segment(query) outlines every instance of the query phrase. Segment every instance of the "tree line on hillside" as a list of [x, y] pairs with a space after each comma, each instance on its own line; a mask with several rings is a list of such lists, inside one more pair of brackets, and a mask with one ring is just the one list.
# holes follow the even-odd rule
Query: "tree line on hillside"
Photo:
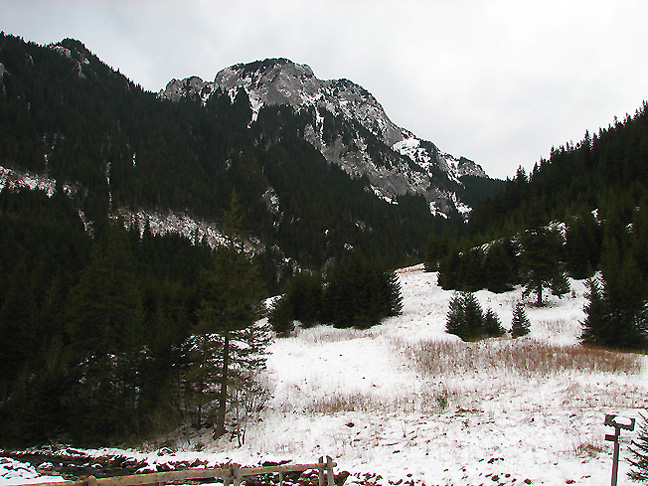
[[84, 228], [70, 200], [59, 192], [49, 198], [40, 191], [25, 190], [14, 192], [0, 191], [0, 302], [0, 424], [0, 439], [3, 444], [30, 444], [51, 440], [75, 439], [79, 443], [110, 442], [127, 439], [141, 440], [167, 431], [185, 422], [196, 426], [213, 425], [216, 434], [225, 433], [225, 409], [229, 414], [255, 385], [253, 377], [264, 366], [263, 350], [270, 331], [254, 324], [260, 312], [259, 300], [266, 295], [256, 261], [230, 246], [214, 251], [171, 234], [164, 237], [127, 232], [119, 221], [98, 225], [92, 237]]
[[[91, 221], [103, 221], [105, 214], [118, 208], [175, 210], [196, 218], [216, 220], [228, 205], [231, 192], [238, 192], [247, 228], [269, 248], [279, 249], [283, 254], [276, 254], [277, 263], [285, 256], [305, 267], [323, 268], [328, 260], [342, 258], [348, 245], [362, 248], [366, 253], [390, 260], [393, 266], [421, 254], [427, 234], [444, 223], [432, 217], [423, 197], [401, 196], [398, 206], [382, 201], [367, 191], [367, 178], [354, 179], [327, 161], [304, 137], [307, 125], [314, 123], [315, 114], [307, 109], [295, 114], [287, 105], [262, 107], [254, 123], [248, 95], [241, 89], [232, 99], [227, 92], [215, 91], [206, 102], [188, 97], [175, 102], [159, 99], [104, 64], [78, 41], [65, 39], [57, 49], [24, 42], [17, 38], [0, 34], [0, 62], [5, 67], [0, 82], [0, 165], [45, 175], [60, 182], [79, 186], [72, 198]], [[327, 137], [348, 136], [341, 126], [341, 120], [327, 114], [325, 125]], [[274, 191], [275, 203], [270, 203], [268, 190]], [[70, 55], [63, 55], [60, 49], [67, 49]]]
[[508, 179], [503, 189], [476, 209], [463, 238], [454, 238], [448, 233], [429, 236], [426, 254], [426, 268], [439, 272], [439, 283], [443, 288], [470, 291], [486, 288], [495, 292], [502, 292], [521, 284], [527, 293], [534, 293], [540, 305], [547, 290], [559, 296], [569, 291], [566, 275], [578, 279], [590, 278], [582, 341], [588, 344], [620, 349], [647, 349], [648, 343], [648, 200], [648, 104], [644, 103], [633, 117], [629, 116], [593, 136], [587, 133], [579, 144], [570, 143], [552, 150], [550, 159], [540, 161], [528, 176], [521, 167], [513, 179]]
[[[125, 230], [121, 221], [105, 221], [89, 234], [80, 220], [72, 200], [57, 190], [50, 198], [45, 193], [26, 189], [18, 191], [0, 190], [0, 310], [0, 443], [26, 445], [52, 440], [73, 440], [79, 444], [113, 443], [117, 441], [155, 438], [183, 424], [212, 428], [216, 437], [230, 432], [242, 442], [247, 424], [259, 411], [268, 392], [255, 377], [264, 369], [271, 328], [260, 319], [264, 310], [261, 299], [270, 295], [260, 272], [264, 256], [242, 253], [244, 220], [235, 194], [221, 219], [230, 243], [215, 250], [201, 244], [193, 245], [178, 235], [154, 236], [147, 229], [141, 234]], [[327, 285], [317, 288], [321, 301], [330, 303], [313, 314], [318, 319], [338, 325], [367, 327], [400, 310], [400, 291], [395, 276], [358, 255], [330, 269]], [[289, 291], [291, 311], [303, 312], [310, 297]], [[299, 274], [289, 288], [301, 288]]]
[[461, 250], [431, 238], [426, 268], [438, 271], [438, 283], [445, 289], [455, 289], [470, 292], [485, 288], [495, 292], [503, 292], [523, 284], [525, 295], [536, 294], [536, 305], [542, 305], [547, 291], [559, 297], [571, 291], [567, 276], [579, 279], [588, 278], [588, 304], [585, 309], [587, 316], [583, 324], [583, 342], [593, 345], [621, 349], [645, 349], [648, 345], [648, 267], [646, 259], [648, 244], [648, 206], [643, 205], [634, 210], [631, 224], [623, 224], [613, 217], [598, 222], [592, 215], [572, 220], [563, 233], [560, 228], [541, 227], [529, 230], [508, 239], [501, 239], [490, 244]]

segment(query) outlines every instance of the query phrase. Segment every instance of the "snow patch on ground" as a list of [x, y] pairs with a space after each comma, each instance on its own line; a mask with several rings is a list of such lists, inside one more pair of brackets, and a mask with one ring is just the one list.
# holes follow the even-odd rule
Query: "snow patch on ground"
[[[601, 485], [610, 482], [612, 444], [603, 440], [611, 430], [603, 425], [605, 413], [616, 413], [635, 418], [648, 404], [648, 358], [631, 355], [635, 368], [612, 370], [592, 365], [552, 364], [577, 348], [585, 298], [584, 282], [572, 281], [572, 292], [562, 299], [550, 296], [546, 307], [537, 308], [527, 301], [527, 314], [531, 322], [531, 336], [515, 340], [507, 338], [465, 343], [444, 332], [450, 293], [437, 286], [437, 273], [426, 273], [421, 265], [398, 271], [404, 299], [403, 313], [369, 330], [342, 330], [324, 326], [301, 330], [293, 337], [277, 339], [271, 344], [266, 381], [273, 393], [259, 422], [248, 427], [246, 443], [240, 448], [228, 440], [214, 441], [209, 430], [178, 441], [174, 451], [151, 452], [111, 449], [87, 451], [95, 455], [124, 454], [153, 464], [199, 458], [215, 464], [231, 461], [252, 466], [268, 460], [291, 460], [296, 463], [311, 462], [321, 455], [331, 455], [338, 464], [336, 471], [346, 470], [352, 473], [345, 484], [363, 484], [368, 473], [376, 486], [404, 481], [422, 485], [537, 484]], [[506, 328], [510, 328], [513, 307], [523, 297], [521, 288], [500, 295], [482, 290], [475, 294], [483, 309], [493, 308]], [[629, 442], [637, 433], [623, 431], [619, 483], [625, 483]], [[532, 364], [526, 369], [513, 361], [528, 358], [550, 363], [546, 370]], [[9, 484], [4, 474], [0, 468], [0, 484]]]
[[0, 457], [0, 484], [7, 485], [28, 484], [46, 482], [56, 482], [65, 480], [60, 476], [44, 476], [28, 463], [24, 463], [8, 457]]

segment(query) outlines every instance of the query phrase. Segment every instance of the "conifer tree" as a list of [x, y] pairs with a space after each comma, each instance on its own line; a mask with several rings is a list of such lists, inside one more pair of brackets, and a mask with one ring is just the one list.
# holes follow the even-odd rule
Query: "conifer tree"
[[581, 339], [582, 343], [597, 346], [609, 346], [611, 343], [610, 339], [613, 333], [609, 327], [610, 323], [608, 316], [609, 311], [606, 303], [603, 299], [603, 293], [598, 279], [591, 279], [586, 282], [588, 292], [586, 295], [588, 302], [584, 308], [586, 315], [585, 320], [581, 322], [582, 330]]
[[450, 237], [447, 231], [442, 234], [443, 235], [431, 234], [430, 235], [427, 242], [425, 258], [425, 267], [426, 271], [439, 271], [440, 262], [451, 250], [451, 244]]
[[645, 484], [648, 483], [648, 415], [640, 414], [639, 432], [637, 438], [633, 440], [629, 449], [632, 457], [628, 460], [631, 466], [628, 476], [631, 480]]
[[505, 292], [511, 289], [513, 284], [516, 280], [513, 263], [513, 257], [507, 254], [504, 243], [496, 242], [489, 249], [486, 255], [484, 264], [486, 277], [487, 288], [491, 291], [497, 293]]
[[504, 332], [499, 318], [494, 311], [490, 307], [483, 315], [481, 306], [472, 292], [454, 292], [449, 304], [449, 308], [446, 320], [446, 332], [459, 336], [463, 341], [468, 341], [502, 336]]
[[[237, 199], [233, 195], [230, 210], [222, 217], [230, 232], [230, 239], [227, 245], [214, 251], [212, 265], [203, 273], [202, 290], [202, 298], [197, 314], [199, 323], [198, 332], [204, 335], [219, 335], [219, 340], [207, 339], [205, 355], [218, 355], [219, 375], [219, 390], [217, 395], [218, 407], [215, 422], [215, 437], [225, 434], [225, 424], [230, 387], [236, 379], [232, 372], [237, 364], [232, 353], [236, 347], [235, 332], [241, 332], [251, 327], [259, 317], [259, 303], [263, 291], [257, 268], [246, 254], [239, 250], [243, 245], [239, 236], [241, 232], [239, 225], [240, 221]], [[254, 351], [261, 357], [266, 350], [261, 347], [254, 347]], [[218, 346], [218, 350], [213, 349]]]
[[356, 251], [351, 257], [331, 269], [322, 296], [322, 308], [321, 317], [324, 322], [330, 322], [339, 327], [353, 327], [366, 328], [378, 324], [383, 318], [400, 314], [402, 307], [402, 299], [398, 277], [392, 272], [382, 270], [381, 265], [367, 261], [361, 253]]
[[513, 338], [517, 338], [526, 335], [530, 332], [530, 322], [527, 316], [522, 302], [518, 302], [515, 306], [513, 312], [513, 317], [512, 322], [511, 333]]
[[449, 309], [446, 322], [446, 331], [451, 334], [455, 334], [465, 341], [476, 339], [483, 337], [484, 329], [484, 318], [480, 304], [472, 292], [455, 292], [450, 300]]
[[503, 336], [505, 332], [502, 326], [499, 318], [492, 308], [488, 308], [484, 315], [483, 321], [484, 337], [498, 337]]
[[543, 305], [543, 289], [551, 287], [553, 281], [560, 279], [562, 275], [562, 271], [560, 267], [559, 258], [561, 247], [560, 241], [555, 233], [545, 228], [539, 228], [525, 232], [521, 238], [522, 242], [523, 251], [521, 259], [521, 269], [526, 285], [525, 294], [536, 293], [538, 306]]
[[602, 272], [604, 283], [602, 297], [606, 307], [603, 319], [604, 324], [598, 337], [604, 341], [606, 346], [621, 349], [642, 349], [648, 346], [648, 336], [646, 332], [646, 306], [648, 301], [646, 297], [646, 285], [642, 274], [632, 253], [627, 253], [622, 256], [612, 239], [608, 237]]
[[450, 334], [454, 334], [461, 337], [461, 333], [463, 320], [463, 301], [461, 293], [458, 292], [454, 292], [449, 303], [449, 308], [446, 319], [446, 332]]
[[458, 279], [457, 274], [457, 270], [460, 264], [459, 252], [455, 251], [451, 251], [443, 258], [442, 258], [439, 264], [439, 271], [437, 279], [439, 287], [445, 290], [456, 289]]
[[567, 256], [567, 267], [570, 274], [573, 278], [580, 279], [590, 277], [598, 264], [600, 259], [600, 241], [598, 227], [594, 219], [591, 215], [587, 214], [583, 216], [576, 217], [570, 222], [567, 230], [565, 247]]
[[570, 292], [571, 286], [567, 277], [564, 272], [558, 272], [555, 276], [550, 282], [550, 286], [552, 294], [560, 298], [564, 295]]

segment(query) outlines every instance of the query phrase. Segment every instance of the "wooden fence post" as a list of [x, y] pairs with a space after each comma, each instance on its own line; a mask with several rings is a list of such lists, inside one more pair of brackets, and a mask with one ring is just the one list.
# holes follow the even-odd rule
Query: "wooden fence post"
[[323, 457], [319, 457], [318, 462], [318, 472], [319, 486], [325, 486], [324, 473], [324, 459]]
[[333, 459], [329, 456], [326, 457], [327, 473], [327, 480], [328, 486], [334, 486], [334, 482], [333, 463]]
[[242, 481], [242, 478], [239, 466], [237, 465], [232, 465], [231, 470], [232, 470], [232, 474], [234, 477], [234, 486], [240, 486]]

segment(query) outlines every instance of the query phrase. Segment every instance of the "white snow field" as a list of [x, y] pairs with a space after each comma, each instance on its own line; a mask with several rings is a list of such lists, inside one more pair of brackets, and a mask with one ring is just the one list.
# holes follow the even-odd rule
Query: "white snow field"
[[[586, 349], [578, 345], [585, 301], [585, 282], [572, 280], [572, 293], [562, 299], [550, 296], [546, 307], [527, 306], [526, 311], [531, 323], [531, 335], [514, 340], [506, 337], [467, 344], [445, 333], [446, 312], [452, 293], [437, 286], [437, 273], [426, 273], [421, 265], [398, 271], [404, 299], [403, 314], [369, 330], [340, 330], [325, 326], [301, 330], [293, 337], [276, 339], [271, 346], [266, 378], [271, 394], [258, 423], [248, 425], [244, 446], [225, 438], [215, 442], [208, 431], [177, 440], [160, 451], [109, 449], [83, 451], [91, 455], [120, 454], [146, 460], [153, 471], [156, 464], [199, 458], [215, 465], [229, 461], [252, 466], [268, 460], [290, 460], [296, 463], [311, 462], [321, 456], [331, 455], [337, 463], [336, 471], [350, 471], [346, 484], [386, 485], [403, 483], [433, 485], [610, 484], [612, 445], [603, 438], [614, 430], [603, 425], [605, 414], [613, 413], [636, 418], [648, 405], [648, 359], [642, 355], [612, 353]], [[504, 327], [509, 329], [514, 305], [521, 297], [521, 288], [500, 295], [485, 291], [475, 293], [485, 311], [489, 306], [499, 315]], [[34, 481], [37, 472], [26, 469], [24, 476], [14, 472], [21, 465], [13, 461], [11, 471], [0, 461], [0, 485]], [[628, 484], [628, 445], [637, 432], [622, 431], [619, 484]]]

